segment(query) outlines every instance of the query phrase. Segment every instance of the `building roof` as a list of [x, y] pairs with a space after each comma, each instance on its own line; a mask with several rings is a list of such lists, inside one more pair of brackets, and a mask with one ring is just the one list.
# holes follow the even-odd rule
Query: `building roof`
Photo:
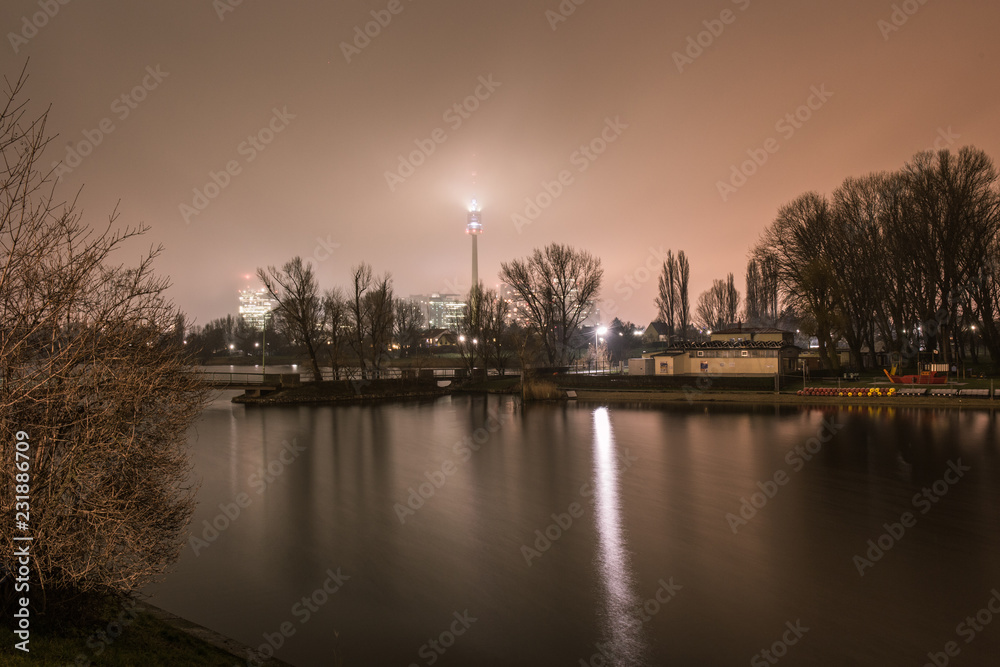
[[775, 349], [798, 348], [794, 345], [780, 341], [758, 341], [739, 340], [735, 341], [684, 342], [678, 342], [671, 345], [667, 350], [694, 350], [717, 349]]
[[424, 338], [437, 338], [445, 334], [452, 333], [449, 329], [441, 328], [435, 328], [427, 330], [421, 334]]
[[645, 330], [649, 330], [651, 328], [659, 335], [668, 335], [669, 331], [667, 324], [661, 321], [652, 321]]
[[792, 334], [793, 332], [772, 327], [760, 327], [738, 326], [716, 331], [712, 331], [712, 335], [727, 335], [750, 334]]

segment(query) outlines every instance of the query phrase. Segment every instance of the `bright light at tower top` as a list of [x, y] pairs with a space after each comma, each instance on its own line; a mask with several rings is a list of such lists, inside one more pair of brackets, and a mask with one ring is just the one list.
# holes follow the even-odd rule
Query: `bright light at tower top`
[[474, 198], [469, 207], [468, 221], [466, 233], [476, 235], [483, 233], [481, 211], [477, 201]]

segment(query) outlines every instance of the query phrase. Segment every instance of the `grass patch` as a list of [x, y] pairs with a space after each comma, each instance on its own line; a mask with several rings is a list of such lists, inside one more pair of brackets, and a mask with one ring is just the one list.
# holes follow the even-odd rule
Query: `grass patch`
[[554, 382], [548, 380], [530, 379], [524, 380], [524, 390], [523, 395], [525, 400], [555, 400], [565, 398], [565, 391], [560, 389]]
[[0, 666], [43, 665], [60, 667], [98, 665], [102, 667], [163, 667], [185, 665], [206, 665], [210, 667], [229, 667], [240, 662], [238, 658], [167, 624], [143, 611], [142, 603], [104, 601], [95, 602], [99, 611], [88, 614], [89, 618], [77, 620], [63, 616], [48, 615], [32, 619], [30, 654], [12, 648], [18, 640], [9, 626], [0, 628], [0, 641], [5, 646], [0, 658]]

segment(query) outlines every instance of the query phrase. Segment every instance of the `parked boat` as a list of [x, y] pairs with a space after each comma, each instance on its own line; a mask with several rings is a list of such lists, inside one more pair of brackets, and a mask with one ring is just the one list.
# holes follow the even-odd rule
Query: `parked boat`
[[895, 384], [945, 384], [947, 380], [947, 373], [940, 371], [924, 371], [917, 375], [892, 375], [888, 370], [884, 370], [884, 372], [891, 382]]

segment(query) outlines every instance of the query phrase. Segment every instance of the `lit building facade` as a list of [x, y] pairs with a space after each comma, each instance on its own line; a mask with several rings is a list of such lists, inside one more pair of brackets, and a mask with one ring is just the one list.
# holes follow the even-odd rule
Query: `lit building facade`
[[247, 323], [252, 328], [256, 330], [263, 330], [266, 315], [273, 309], [275, 305], [264, 288], [257, 290], [246, 289], [239, 292], [239, 314]]
[[460, 326], [466, 304], [462, 296], [457, 294], [443, 294], [436, 293], [429, 295], [413, 295], [409, 298], [419, 305], [424, 316], [424, 320], [428, 329], [444, 329], [457, 332]]

